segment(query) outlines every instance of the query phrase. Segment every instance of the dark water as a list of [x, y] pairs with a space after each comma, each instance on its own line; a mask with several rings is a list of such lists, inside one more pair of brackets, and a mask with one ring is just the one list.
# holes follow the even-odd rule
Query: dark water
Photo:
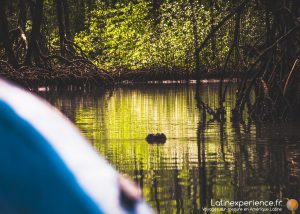
[[[300, 199], [300, 126], [296, 124], [257, 124], [247, 121], [243, 124], [230, 122], [230, 113], [226, 114], [227, 121], [223, 124], [213, 122], [209, 123], [203, 122], [203, 113], [196, 108], [195, 93], [195, 86], [171, 85], [160, 86], [128, 86], [117, 89], [112, 92], [95, 91], [91, 92], [48, 92], [42, 95], [70, 118], [91, 141], [96, 149], [119, 171], [132, 177], [143, 190], [145, 199], [154, 209], [161, 213], [203, 213], [201, 208], [210, 206], [212, 200], [271, 200], [291, 198]], [[217, 106], [217, 88], [213, 85], [204, 85], [201, 89], [201, 98], [212, 107]], [[168, 138], [167, 142], [163, 145], [150, 145], [144, 140], [148, 133], [164, 132]], [[234, 91], [230, 88], [226, 102], [226, 107], [229, 113], [234, 103]]]

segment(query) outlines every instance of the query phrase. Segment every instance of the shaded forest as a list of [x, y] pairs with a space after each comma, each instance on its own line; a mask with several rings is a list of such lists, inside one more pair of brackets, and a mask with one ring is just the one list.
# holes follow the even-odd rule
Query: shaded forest
[[222, 120], [225, 110], [223, 105], [227, 88], [232, 81], [237, 82], [236, 96], [237, 100], [232, 112], [233, 118], [241, 119], [245, 111], [252, 119], [265, 120], [284, 120], [292, 118], [299, 118], [299, 55], [300, 45], [299, 24], [300, 2], [296, 0], [230, 0], [226, 1], [216, 0], [209, 1], [199, 0], [151, 0], [124, 1], [110, 0], [104, 1], [86, 0], [18, 0], [12, 1], [0, 0], [0, 74], [9, 79], [26, 84], [46, 85], [51, 84], [80, 84], [95, 83], [103, 85], [126, 80], [132, 81], [167, 80], [200, 80], [204, 78], [219, 78], [219, 108], [213, 110], [199, 99], [199, 105], [217, 120]]

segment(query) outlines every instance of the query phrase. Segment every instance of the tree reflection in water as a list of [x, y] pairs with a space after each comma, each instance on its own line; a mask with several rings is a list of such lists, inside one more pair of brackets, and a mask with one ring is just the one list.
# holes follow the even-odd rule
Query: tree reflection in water
[[[202, 109], [197, 108], [196, 90], [203, 101], [214, 108], [218, 107], [218, 90], [214, 85], [204, 84], [197, 91], [193, 85], [188, 87], [184, 85], [140, 86], [124, 86], [113, 91], [75, 92], [48, 92], [42, 95], [69, 117], [91, 141], [96, 149], [119, 171], [132, 177], [143, 190], [145, 198], [152, 207], [160, 213], [203, 213], [202, 207], [209, 207], [211, 199], [216, 200], [273, 200], [285, 198], [300, 198], [300, 133], [298, 124], [275, 124], [257, 123], [247, 120], [243, 123], [235, 123], [230, 120], [230, 114], [226, 114], [224, 123], [210, 121], [211, 116]], [[164, 132], [167, 136], [167, 142], [163, 145], [150, 145], [144, 140], [148, 133]], [[230, 88], [224, 107], [230, 109], [234, 103], [234, 88]]]

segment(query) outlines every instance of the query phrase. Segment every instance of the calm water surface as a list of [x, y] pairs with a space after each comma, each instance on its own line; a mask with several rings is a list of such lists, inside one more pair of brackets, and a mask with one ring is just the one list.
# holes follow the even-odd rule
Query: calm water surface
[[[300, 126], [296, 124], [262, 124], [247, 122], [243, 124], [230, 122], [230, 110], [234, 103], [234, 90], [230, 88], [225, 105], [228, 110], [226, 123], [222, 124], [215, 122], [203, 122], [203, 113], [196, 108], [195, 93], [195, 86], [177, 85], [151, 86], [127, 86], [116, 89], [112, 92], [95, 91], [91, 92], [48, 92], [42, 95], [71, 119], [91, 141], [94, 147], [119, 171], [132, 177], [143, 190], [145, 199], [152, 207], [160, 213], [203, 213], [201, 208], [210, 206], [211, 200], [273, 200], [287, 198], [300, 198]], [[212, 107], [217, 106], [217, 88], [213, 85], [202, 85], [201, 92], [202, 99]], [[147, 133], [164, 132], [168, 138], [167, 142], [163, 145], [149, 145], [145, 140]], [[207, 115], [207, 121], [211, 116]]]

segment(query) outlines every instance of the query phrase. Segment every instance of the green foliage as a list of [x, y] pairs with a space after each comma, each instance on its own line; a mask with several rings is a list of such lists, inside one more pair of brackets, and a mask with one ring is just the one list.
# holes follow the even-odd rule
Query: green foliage
[[100, 66], [109, 67], [124, 67], [137, 68], [148, 63], [147, 57], [150, 52], [148, 45], [150, 40], [152, 39], [152, 22], [148, 19], [149, 9], [149, 3], [142, 1], [136, 4], [132, 3], [124, 4], [116, 4], [114, 8], [107, 8], [103, 5], [99, 5], [97, 9], [93, 11], [88, 30], [77, 34], [74, 40], [83, 50], [87, 52], [92, 59]]
[[[86, 24], [88, 25], [88, 29], [79, 33], [75, 36], [74, 40], [89, 56], [95, 63], [101, 67], [108, 69], [115, 68], [126, 68], [135, 69], [161, 67], [172, 69], [173, 68], [194, 68], [194, 63], [193, 54], [195, 49], [192, 20], [192, 10], [194, 10], [199, 40], [201, 42], [211, 29], [211, 15], [210, 10], [203, 5], [196, 3], [192, 5], [187, 1], [180, 1], [166, 2], [162, 4], [157, 12], [159, 16], [153, 18], [153, 10], [152, 6], [148, 1], [140, 0], [135, 3], [131, 2], [127, 3], [119, 3], [112, 7], [105, 6], [103, 3], [98, 3], [96, 8], [92, 13], [90, 20]], [[210, 67], [217, 63], [213, 59], [217, 59], [222, 60], [227, 52], [229, 44], [229, 31], [224, 31], [216, 37], [216, 49], [214, 50], [208, 45], [201, 53], [201, 63]], [[217, 22], [222, 16], [214, 17]]]

